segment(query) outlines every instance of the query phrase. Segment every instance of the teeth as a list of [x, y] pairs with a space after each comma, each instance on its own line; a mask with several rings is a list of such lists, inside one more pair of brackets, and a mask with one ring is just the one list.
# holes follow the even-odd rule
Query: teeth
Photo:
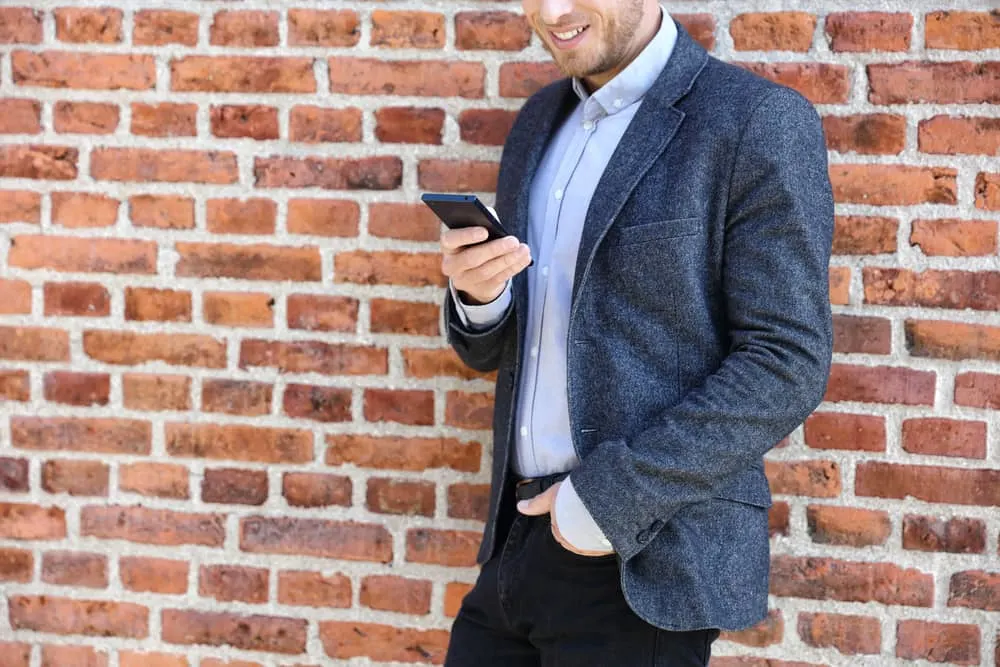
[[559, 33], [554, 33], [558, 39], [565, 41], [569, 40], [575, 37], [579, 34], [583, 32], [584, 28], [582, 27], [569, 32]]

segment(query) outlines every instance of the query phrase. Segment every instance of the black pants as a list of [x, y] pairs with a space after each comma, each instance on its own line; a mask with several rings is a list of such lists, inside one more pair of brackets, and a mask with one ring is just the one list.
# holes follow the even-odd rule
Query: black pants
[[548, 515], [540, 517], [515, 517], [501, 552], [484, 565], [473, 589], [468, 594], [453, 625], [445, 667], [705, 667], [709, 661], [711, 645], [720, 633], [713, 629], [674, 633], [653, 627], [637, 616], [628, 606], [621, 591], [618, 560], [614, 555], [594, 558], [575, 555], [562, 547], [552, 536]]

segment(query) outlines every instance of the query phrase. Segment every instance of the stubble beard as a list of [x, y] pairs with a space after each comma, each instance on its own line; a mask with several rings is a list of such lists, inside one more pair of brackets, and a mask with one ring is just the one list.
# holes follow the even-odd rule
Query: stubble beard
[[611, 71], [624, 61], [628, 54], [629, 48], [641, 22], [643, 0], [628, 0], [618, 16], [608, 18], [605, 24], [606, 33], [598, 51], [595, 56], [587, 58], [592, 62], [584, 61], [578, 53], [572, 52], [558, 56], [560, 52], [550, 45], [545, 38], [542, 42], [564, 74], [571, 77], [584, 78]]

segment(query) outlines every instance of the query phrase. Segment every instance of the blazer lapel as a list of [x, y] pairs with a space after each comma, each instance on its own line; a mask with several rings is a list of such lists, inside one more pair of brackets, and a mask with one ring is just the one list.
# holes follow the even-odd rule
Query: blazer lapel
[[673, 105], [688, 92], [708, 60], [707, 52], [678, 24], [678, 36], [676, 45], [666, 66], [654, 85], [645, 95], [637, 112], [612, 156], [597, 186], [584, 223], [575, 271], [572, 300], [575, 305], [579, 291], [584, 283], [596, 249], [640, 180], [657, 160], [669, 144], [686, 115]]

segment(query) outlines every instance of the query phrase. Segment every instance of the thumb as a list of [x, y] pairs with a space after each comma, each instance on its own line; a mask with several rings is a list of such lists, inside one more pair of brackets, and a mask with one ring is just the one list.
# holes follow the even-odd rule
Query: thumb
[[517, 505], [517, 509], [523, 514], [530, 516], [537, 516], [550, 513], [554, 500], [558, 485], [554, 485], [541, 494], [530, 499], [520, 501]]

